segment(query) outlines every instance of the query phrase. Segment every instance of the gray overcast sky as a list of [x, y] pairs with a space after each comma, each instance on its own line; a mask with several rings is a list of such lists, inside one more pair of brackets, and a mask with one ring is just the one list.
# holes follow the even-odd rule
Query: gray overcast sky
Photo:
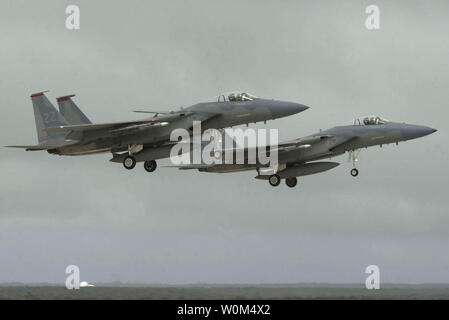
[[[280, 140], [295, 138], [339, 124], [349, 124], [356, 117], [374, 113], [391, 120], [428, 125], [440, 131], [418, 140], [361, 151], [358, 179], [351, 178], [345, 156], [335, 159], [343, 164], [330, 172], [301, 178], [297, 188], [275, 187], [254, 179], [255, 172], [220, 175], [161, 168], [149, 175], [140, 166], [129, 172], [120, 165], [108, 162], [110, 154], [80, 157], [58, 157], [46, 153], [0, 148], [0, 282], [65, 282], [65, 267], [71, 263], [81, 267], [81, 278], [95, 283], [112, 281], [158, 283], [364, 282], [366, 265], [378, 264], [383, 282], [449, 282], [448, 144], [449, 24], [449, 1], [137, 1], [2, 1], [0, 5], [0, 59], [1, 125], [0, 145], [36, 143], [37, 139], [29, 94], [49, 88], [49, 98], [75, 93], [77, 103], [94, 122], [120, 121], [139, 117], [129, 112], [135, 106], [167, 110], [187, 106], [221, 92], [239, 89], [264, 97], [295, 101], [312, 107], [304, 113], [267, 123], [268, 127], [280, 129]], [[81, 30], [65, 30], [65, 6], [76, 3], [81, 9]], [[366, 5], [377, 4], [381, 12], [381, 30], [369, 31], [364, 27]]]

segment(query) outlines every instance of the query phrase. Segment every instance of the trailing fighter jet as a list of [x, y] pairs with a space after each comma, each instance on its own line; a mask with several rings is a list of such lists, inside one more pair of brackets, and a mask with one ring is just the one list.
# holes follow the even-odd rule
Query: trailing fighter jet
[[64, 96], [57, 99], [61, 114], [56, 110], [42, 91], [31, 95], [35, 118], [38, 140], [38, 145], [16, 145], [7, 147], [23, 148], [28, 151], [46, 150], [49, 154], [68, 155], [83, 155], [104, 152], [112, 152], [114, 156], [111, 162], [120, 159], [126, 169], [133, 169], [137, 161], [145, 161], [144, 168], [150, 172], [156, 169], [156, 159], [169, 157], [170, 149], [174, 142], [170, 141], [170, 133], [175, 129], [182, 128], [188, 130], [192, 130], [193, 121], [201, 121], [203, 131], [209, 128], [223, 128], [275, 119], [295, 114], [308, 109], [306, 105], [290, 102], [259, 98], [246, 92], [234, 92], [220, 95], [207, 101], [203, 102], [175, 111], [135, 111], [137, 112], [154, 114], [154, 116], [140, 120], [111, 123], [92, 124], [71, 99], [74, 95]]
[[[278, 186], [283, 178], [288, 187], [295, 187], [297, 183], [297, 177], [319, 173], [335, 168], [340, 163], [325, 161], [316, 161], [337, 156], [348, 152], [349, 156], [348, 161], [352, 160], [354, 167], [350, 172], [353, 177], [357, 176], [359, 172], [355, 167], [361, 148], [366, 148], [377, 145], [382, 145], [419, 138], [433, 133], [438, 130], [429, 127], [389, 121], [378, 116], [370, 116], [354, 120], [353, 125], [339, 126], [298, 139], [279, 143], [276, 150], [278, 154], [277, 167], [264, 166], [257, 163], [251, 164], [230, 164], [192, 165], [176, 166], [181, 169], [197, 169], [203, 172], [213, 172], [222, 173], [251, 170], [257, 170], [258, 174], [255, 178], [269, 181], [270, 186]], [[218, 156], [225, 158], [225, 150], [222, 149]], [[245, 159], [248, 159], [248, 147], [245, 151]]]

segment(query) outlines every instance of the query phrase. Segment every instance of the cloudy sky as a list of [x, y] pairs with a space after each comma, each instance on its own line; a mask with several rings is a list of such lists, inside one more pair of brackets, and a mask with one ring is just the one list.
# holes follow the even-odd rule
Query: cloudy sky
[[[437, 127], [438, 133], [414, 141], [361, 151], [359, 166], [360, 175], [353, 179], [345, 156], [338, 158], [342, 165], [325, 173], [301, 178], [296, 188], [274, 187], [254, 179], [255, 172], [220, 175], [161, 168], [149, 175], [140, 165], [128, 172], [119, 164], [108, 162], [110, 154], [78, 157], [64, 157], [7, 148], [0, 148], [0, 282], [65, 282], [65, 266], [75, 264], [81, 268], [81, 278], [90, 282], [193, 283], [365, 282], [365, 266], [372, 264], [380, 266], [382, 282], [449, 282], [448, 142], [449, 26], [447, 1], [212, 1], [32, 1], [5, 0], [0, 3], [0, 109], [0, 145], [37, 143], [30, 93], [49, 89], [49, 98], [76, 93], [76, 102], [94, 122], [122, 121], [140, 117], [130, 112], [135, 106], [168, 110], [187, 106], [218, 93], [240, 89], [262, 97], [294, 101], [311, 106], [307, 112], [267, 123], [269, 128], [279, 128], [280, 140], [296, 138], [337, 125], [351, 123], [353, 118], [373, 113], [392, 120]], [[65, 6], [76, 3], [81, 9], [81, 30], [70, 31], [65, 28]], [[375, 3], [380, 7], [380, 30], [370, 31], [365, 28], [365, 6]]]

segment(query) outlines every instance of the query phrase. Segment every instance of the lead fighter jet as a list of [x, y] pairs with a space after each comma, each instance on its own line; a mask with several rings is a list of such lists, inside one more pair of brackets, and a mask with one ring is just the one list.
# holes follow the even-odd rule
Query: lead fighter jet
[[150, 172], [156, 169], [156, 159], [168, 157], [174, 142], [170, 141], [170, 133], [175, 129], [181, 128], [192, 131], [193, 121], [201, 121], [202, 130], [213, 128], [219, 129], [238, 125], [275, 119], [295, 114], [308, 109], [305, 105], [291, 102], [259, 98], [246, 92], [234, 92], [222, 95], [177, 111], [135, 111], [154, 114], [154, 116], [139, 120], [110, 123], [92, 124], [71, 99], [73, 95], [61, 97], [57, 99], [61, 113], [57, 111], [45, 95], [45, 91], [31, 95], [38, 138], [38, 145], [16, 145], [7, 147], [23, 148], [28, 151], [46, 150], [48, 153], [62, 155], [83, 155], [104, 152], [112, 152], [114, 156], [112, 161], [121, 161], [127, 170], [135, 167], [137, 161], [144, 161], [144, 169]]
[[[177, 166], [181, 169], [197, 169], [203, 172], [212, 172], [223, 173], [250, 170], [257, 170], [258, 174], [255, 179], [267, 180], [271, 186], [278, 186], [283, 178], [288, 187], [295, 187], [297, 183], [297, 177], [319, 173], [336, 167], [340, 163], [325, 161], [316, 161], [337, 156], [348, 152], [349, 160], [353, 162], [354, 167], [350, 172], [353, 177], [357, 176], [359, 172], [355, 167], [361, 148], [367, 148], [372, 146], [396, 143], [422, 137], [438, 131], [429, 127], [389, 121], [379, 116], [369, 116], [354, 120], [353, 125], [339, 126], [301, 138], [281, 143], [277, 145], [278, 159], [278, 165], [274, 168], [256, 163], [230, 164], [193, 165]], [[221, 150], [220, 156], [224, 158], [226, 150]], [[243, 151], [248, 160], [248, 147]]]

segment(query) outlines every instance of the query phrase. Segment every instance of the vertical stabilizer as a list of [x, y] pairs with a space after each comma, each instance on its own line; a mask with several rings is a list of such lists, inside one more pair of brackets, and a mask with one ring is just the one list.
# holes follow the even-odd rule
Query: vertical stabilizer
[[31, 95], [31, 98], [34, 111], [36, 127], [38, 138], [39, 144], [50, 144], [57, 141], [63, 140], [66, 133], [64, 132], [47, 132], [45, 129], [49, 127], [63, 126], [68, 124], [64, 118], [56, 109], [51, 103], [45, 95], [44, 92], [39, 92]]
[[78, 107], [71, 98], [76, 95], [68, 95], [61, 97], [57, 98], [58, 106], [60, 112], [67, 121], [72, 125], [91, 124], [91, 122], [86, 116]]

